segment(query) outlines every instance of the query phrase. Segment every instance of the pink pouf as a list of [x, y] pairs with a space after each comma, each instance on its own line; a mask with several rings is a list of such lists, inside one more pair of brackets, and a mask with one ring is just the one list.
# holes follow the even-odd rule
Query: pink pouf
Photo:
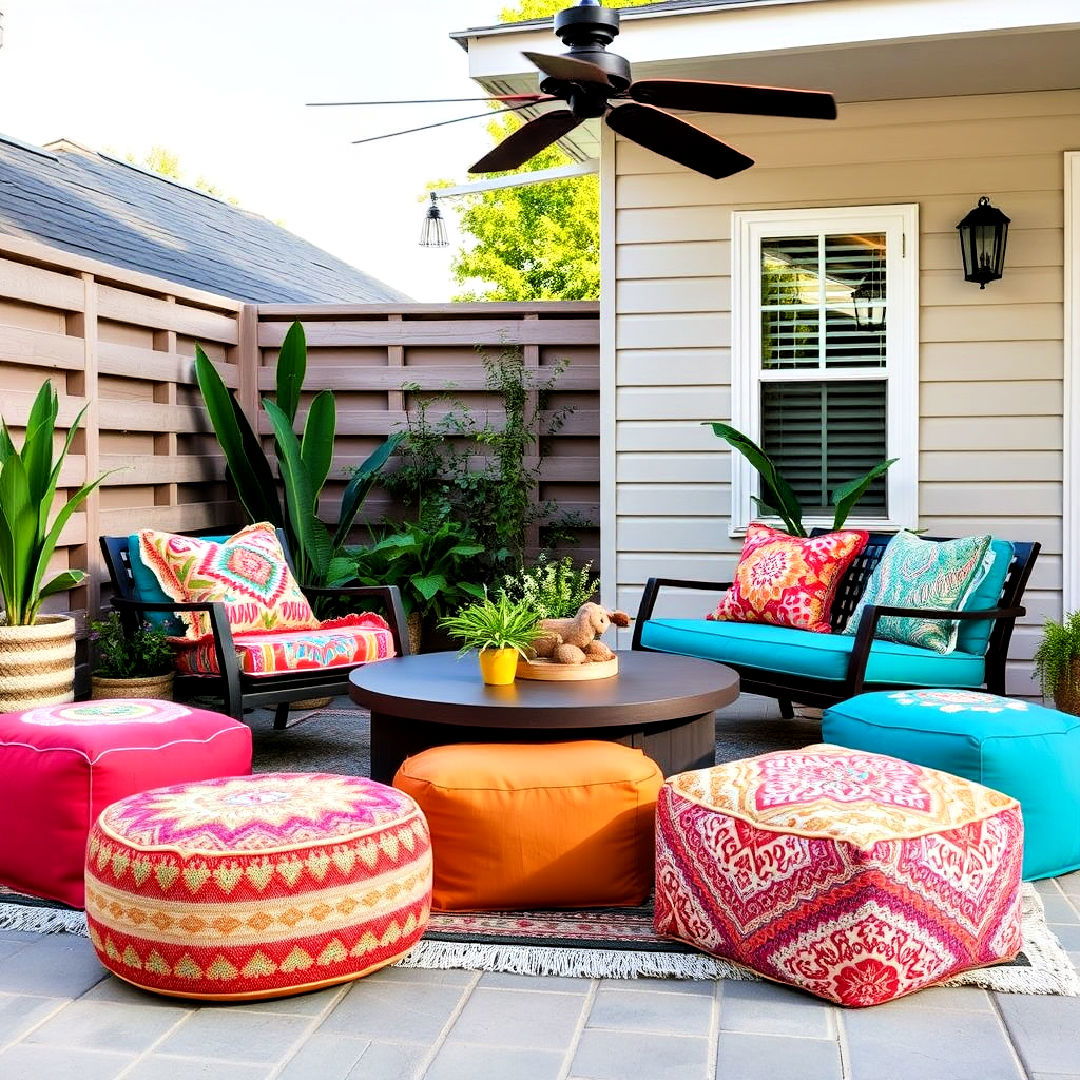
[[19, 713], [0, 714], [0, 791], [5, 812], [0, 837], [0, 883], [12, 889], [82, 908], [85, 850], [89, 831], [103, 808], [129, 795], [168, 785], [251, 773], [251, 733], [247, 727], [229, 717], [168, 701], [144, 699], [117, 699], [58, 704]]

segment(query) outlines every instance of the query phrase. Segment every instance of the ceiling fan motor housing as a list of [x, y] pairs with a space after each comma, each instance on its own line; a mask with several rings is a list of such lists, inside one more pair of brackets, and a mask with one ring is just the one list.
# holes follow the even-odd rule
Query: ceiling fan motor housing
[[[624, 91], [630, 84], [632, 76], [629, 62], [620, 56], [607, 52], [605, 47], [619, 34], [619, 15], [617, 10], [589, 4], [584, 4], [561, 11], [554, 16], [554, 31], [568, 49], [568, 55], [595, 65], [603, 70], [617, 93]], [[554, 94], [559, 81], [546, 78], [541, 81], [541, 91]], [[602, 115], [602, 111], [589, 114]]]

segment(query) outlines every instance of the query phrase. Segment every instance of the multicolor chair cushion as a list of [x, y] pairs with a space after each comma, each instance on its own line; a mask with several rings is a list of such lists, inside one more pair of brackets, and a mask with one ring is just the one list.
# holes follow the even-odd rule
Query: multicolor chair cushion
[[1020, 871], [1023, 829], [1018, 803], [1010, 797], [966, 780], [890, 757], [829, 746], [814, 746], [801, 750], [774, 753], [668, 778], [657, 801], [656, 931], [842, 1005], [867, 1006], [897, 998], [971, 968], [1012, 959], [1020, 949]]
[[[844, 631], [848, 635], [856, 634], [864, 607], [868, 604], [948, 610], [960, 610], [995, 562], [996, 556], [990, 552], [991, 537], [987, 535], [939, 542], [924, 540], [903, 530], [890, 540], [881, 560], [872, 572], [863, 595]], [[875, 636], [943, 653], [951, 652], [957, 646], [958, 622], [947, 620], [883, 616], [876, 625]]]
[[[224, 602], [232, 632], [277, 632], [318, 628], [319, 622], [291, 572], [273, 526], [264, 522], [251, 525], [223, 542], [144, 529], [139, 534], [139, 555], [144, 565], [152, 571], [166, 597], [181, 602]], [[210, 634], [209, 617], [201, 613], [179, 613], [188, 627], [186, 636], [195, 639]]]
[[[384, 618], [373, 612], [325, 621], [318, 629], [275, 633], [236, 634], [233, 638], [241, 672], [255, 676], [280, 674], [285, 672], [349, 666], [394, 657], [395, 651], [392, 632]], [[177, 646], [176, 672], [187, 675], [218, 675], [218, 664], [212, 637], [194, 642], [182, 642]]]
[[550, 744], [450, 745], [429, 749], [404, 761], [393, 784], [412, 795], [423, 810], [431, 828], [435, 867], [433, 906], [446, 910], [484, 910], [638, 905], [647, 898], [653, 881], [654, 803], [663, 778], [658, 766], [639, 750], [606, 741], [582, 740]]
[[829, 708], [823, 716], [823, 739], [858, 750], [891, 754], [924, 766], [941, 769], [1006, 793], [1020, 802], [1024, 821], [1023, 876], [1028, 880], [1058, 875], [1080, 868], [1080, 719], [1028, 701], [1003, 697], [975, 690], [927, 689], [863, 694]]
[[431, 856], [427, 827], [421, 811], [407, 795], [367, 779], [327, 774], [271, 773], [156, 789], [116, 802], [101, 815], [90, 836], [86, 859], [86, 911], [91, 941], [101, 962], [119, 978], [165, 995], [221, 1000], [251, 1000], [283, 996], [358, 978], [401, 958], [423, 934], [430, 908]]
[[868, 534], [860, 529], [835, 532], [811, 538], [797, 538], [759, 523], [752, 523], [749, 527], [731, 587], [707, 618], [711, 620], [764, 623], [823, 633], [830, 633], [829, 615], [836, 588], [842, 575], [867, 544]]
[[226, 716], [168, 701], [125, 699], [77, 702], [0, 715], [0, 804], [9, 808], [0, 831], [0, 883], [19, 891], [79, 907], [83, 907], [83, 871], [87, 838], [96, 817], [110, 803], [150, 787], [251, 772], [252, 736], [248, 727]]

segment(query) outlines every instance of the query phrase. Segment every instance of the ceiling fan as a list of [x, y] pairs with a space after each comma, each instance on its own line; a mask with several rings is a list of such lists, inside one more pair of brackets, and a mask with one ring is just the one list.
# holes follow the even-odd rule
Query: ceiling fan
[[835, 120], [837, 104], [828, 92], [682, 79], [646, 79], [633, 81], [629, 61], [605, 49], [619, 33], [619, 12], [601, 6], [597, 0], [580, 0], [577, 5], [555, 14], [554, 31], [569, 51], [562, 56], [527, 52], [523, 54], [541, 73], [540, 93], [566, 103], [568, 108], [548, 111], [530, 120], [469, 168], [472, 174], [513, 170], [584, 122], [600, 116], [618, 134], [662, 156], [717, 180], [751, 167], [753, 160], [701, 129], [662, 110], [669, 109]]

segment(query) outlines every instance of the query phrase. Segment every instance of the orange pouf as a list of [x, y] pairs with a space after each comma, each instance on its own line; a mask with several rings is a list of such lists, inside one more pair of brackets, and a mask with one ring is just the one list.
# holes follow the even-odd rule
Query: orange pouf
[[640, 751], [611, 742], [585, 740], [551, 744], [453, 745], [429, 749], [404, 761], [393, 784], [413, 797], [424, 812], [430, 827], [434, 864], [433, 907], [444, 910], [485, 910], [638, 905], [646, 900], [652, 887], [655, 806], [663, 777], [657, 765]]

